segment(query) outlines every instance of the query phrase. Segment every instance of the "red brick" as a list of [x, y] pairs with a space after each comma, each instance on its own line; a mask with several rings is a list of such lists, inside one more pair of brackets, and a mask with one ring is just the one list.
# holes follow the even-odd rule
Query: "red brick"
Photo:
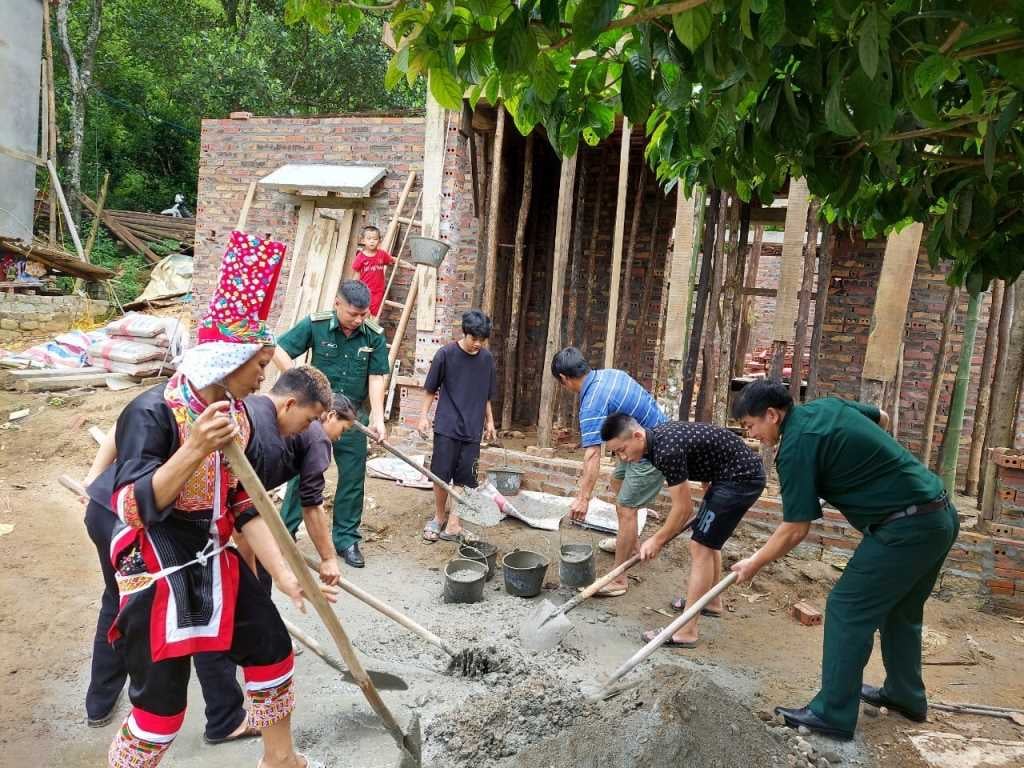
[[805, 626], [811, 626], [820, 625], [823, 620], [821, 612], [806, 602], [802, 601], [793, 605], [790, 610], [791, 616]]

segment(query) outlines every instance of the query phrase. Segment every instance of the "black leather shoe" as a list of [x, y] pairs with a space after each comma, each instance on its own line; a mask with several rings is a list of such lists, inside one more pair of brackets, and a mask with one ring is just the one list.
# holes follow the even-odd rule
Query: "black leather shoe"
[[853, 739], [853, 732], [839, 729], [832, 726], [812, 712], [809, 708], [791, 708], [775, 707], [775, 714], [782, 715], [787, 726], [795, 729], [804, 726], [810, 730], [831, 738], [848, 741]]
[[882, 688], [864, 684], [861, 689], [860, 698], [863, 701], [876, 707], [885, 707], [902, 715], [911, 721], [921, 723], [927, 721], [927, 709], [923, 712], [914, 712], [892, 702], [882, 694]]
[[338, 552], [349, 566], [356, 568], [363, 568], [366, 564], [357, 542], [344, 550], [339, 550]]

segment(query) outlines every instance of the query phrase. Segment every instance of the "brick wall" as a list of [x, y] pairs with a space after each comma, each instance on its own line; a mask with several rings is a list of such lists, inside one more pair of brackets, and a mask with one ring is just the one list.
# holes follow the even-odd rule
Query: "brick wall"
[[[202, 122], [193, 289], [197, 316], [205, 310], [218, 270], [220, 257], [244, 201], [248, 186], [286, 163], [329, 163], [386, 166], [388, 176], [376, 185], [361, 223], [386, 226], [410, 170], [422, 174], [423, 146], [423, 118], [415, 116], [352, 116], [338, 117], [253, 117], [246, 119], [209, 119]], [[287, 195], [258, 188], [248, 215], [247, 227], [251, 232], [268, 233], [289, 246], [271, 314], [271, 325], [275, 325], [286, 292], [298, 211]]]

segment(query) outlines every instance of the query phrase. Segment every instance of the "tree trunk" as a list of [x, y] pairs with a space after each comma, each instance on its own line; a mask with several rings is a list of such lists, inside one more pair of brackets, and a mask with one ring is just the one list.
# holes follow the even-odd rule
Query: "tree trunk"
[[965, 494], [975, 497], [978, 491], [982, 453], [986, 440], [991, 392], [992, 376], [1005, 287], [1005, 281], [996, 279], [993, 284], [985, 345], [979, 378], [978, 394], [973, 421], [973, 425], [965, 487]]
[[[708, 301], [707, 322], [708, 331], [705, 335], [704, 343], [701, 385], [697, 401], [697, 421], [706, 423], [711, 421], [713, 417], [719, 344], [729, 342], [719, 338], [717, 331], [721, 324], [721, 294], [727, 268], [725, 242], [726, 223], [729, 219], [729, 207], [723, 203], [719, 208], [717, 229], [718, 233], [715, 246], [715, 260]], [[734, 198], [730, 205], [735, 206], [736, 202]]]
[[691, 333], [689, 338], [686, 358], [682, 373], [682, 388], [679, 407], [679, 420], [688, 422], [692, 403], [697, 365], [699, 357], [712, 274], [713, 259], [713, 251], [716, 240], [717, 223], [722, 194], [720, 190], [715, 189], [711, 193], [710, 200], [704, 212], [705, 228], [702, 246], [702, 254], [696, 302]]
[[68, 75], [71, 93], [70, 148], [67, 156], [68, 184], [67, 197], [69, 201], [73, 220], [78, 227], [81, 222], [81, 162], [85, 131], [85, 120], [88, 95], [92, 84], [92, 68], [102, 23], [103, 0], [92, 0], [86, 35], [79, 58], [75, 56], [68, 33], [68, 16], [70, 0], [59, 0], [56, 14], [59, 38]]
[[944, 311], [942, 328], [939, 345], [938, 353], [936, 357], [926, 410], [922, 450], [919, 458], [926, 467], [932, 467], [931, 455], [934, 443], [934, 435], [938, 404], [948, 357], [951, 330], [954, 323], [959, 297], [959, 289], [955, 287], [950, 287]]
[[804, 259], [795, 332], [790, 381], [790, 392], [794, 401], [799, 404], [803, 379], [803, 368], [804, 348], [806, 343], [809, 309], [817, 251], [817, 243], [819, 230], [818, 213], [820, 206], [816, 201], [811, 201], [808, 208], [807, 227], [807, 241], [804, 247]]
[[516, 369], [515, 362], [519, 344], [520, 312], [525, 314], [526, 308], [521, 306], [526, 227], [528, 223], [533, 184], [533, 160], [534, 138], [532, 132], [526, 139], [523, 167], [523, 176], [521, 197], [515, 232], [512, 274], [512, 295], [510, 303], [510, 316], [504, 352], [504, 380], [501, 425], [503, 430], [511, 430], [514, 399], [514, 373]]
[[740, 230], [749, 228], [740, 223], [745, 218], [749, 223], [749, 204], [740, 205], [739, 199], [734, 199], [731, 207], [730, 220], [730, 241], [726, 258], [727, 266], [723, 265], [725, 276], [718, 320], [719, 337], [717, 367], [717, 379], [713, 409], [713, 423], [723, 426], [727, 425], [729, 397], [734, 349], [734, 325], [736, 302], [743, 273], [740, 253], [741, 247]]
[[[632, 281], [631, 276], [635, 253], [637, 234], [643, 211], [643, 206], [648, 168], [646, 161], [642, 159], [639, 177], [637, 183], [624, 268], [622, 275], [622, 293], [619, 301], [617, 331], [615, 342], [615, 355], [619, 355], [626, 329], [626, 321], [630, 308], [631, 285]], [[614, 311], [615, 307], [610, 307], [608, 311]]]
[[971, 362], [973, 354], [979, 314], [983, 293], [979, 291], [970, 295], [958, 365], [948, 420], [945, 432], [941, 474], [946, 491], [950, 495], [954, 494], [955, 487], [960, 444], [971, 370]]
[[832, 225], [826, 222], [823, 228], [822, 241], [819, 253], [818, 268], [818, 280], [815, 301], [815, 317], [812, 333], [809, 358], [808, 386], [805, 394], [805, 400], [810, 401], [817, 397], [819, 360], [823, 326], [827, 309], [828, 291], [831, 280], [831, 262], [834, 245], [832, 241]]
[[1006, 365], [1009, 338], [1013, 316], [1015, 284], [1004, 284], [1004, 288], [1000, 311], [997, 335], [997, 344], [993, 375], [989, 396], [990, 407], [987, 420], [982, 456], [978, 500], [979, 507], [983, 507], [983, 502], [988, 476], [987, 470], [990, 464], [989, 457], [989, 449], [992, 445], [992, 437], [994, 432], [993, 418], [997, 410], [992, 403], [995, 396]]

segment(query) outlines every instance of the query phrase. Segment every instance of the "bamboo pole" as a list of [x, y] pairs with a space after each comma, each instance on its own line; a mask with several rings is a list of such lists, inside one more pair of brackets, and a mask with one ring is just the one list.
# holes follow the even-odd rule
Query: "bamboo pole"
[[950, 286], [943, 314], [943, 319], [938, 351], [935, 360], [925, 415], [925, 421], [923, 431], [923, 441], [920, 457], [921, 462], [928, 467], [932, 466], [932, 452], [934, 444], [934, 434], [939, 400], [948, 358], [952, 327], [954, 323], [959, 300], [959, 289], [955, 286]]
[[625, 212], [628, 183], [631, 131], [630, 122], [624, 118], [622, 122], [619, 170], [613, 235], [609, 298], [604, 355], [604, 368], [611, 368], [614, 364], [615, 343], [617, 336], [618, 306], [621, 278], [621, 267], [623, 251], [623, 242], [625, 231]]
[[98, 213], [94, 215], [92, 224], [84, 250], [85, 257], [84, 260], [89, 262], [91, 253], [93, 249], [100, 225], [100, 217], [103, 212], [108, 190], [108, 185], [110, 174], [106, 171], [101, 187], [97, 202], [97, 209]]
[[807, 337], [807, 324], [817, 251], [817, 244], [819, 228], [818, 218], [819, 204], [813, 200], [808, 206], [807, 221], [807, 240], [804, 246], [804, 262], [802, 271], [801, 290], [798, 303], [790, 381], [790, 393], [795, 402], [800, 402], [803, 379], [803, 365], [804, 349]]
[[526, 314], [526, 307], [521, 307], [526, 228], [528, 223], [533, 187], [534, 134], [532, 132], [526, 139], [523, 165], [524, 169], [519, 211], [517, 217], [513, 255], [512, 280], [512, 296], [510, 304], [510, 315], [508, 335], [504, 348], [503, 396], [501, 426], [503, 430], [511, 430], [513, 418], [515, 362], [520, 342], [519, 336], [520, 313]]
[[831, 224], [826, 221], [823, 228], [818, 258], [817, 281], [815, 304], [815, 317], [812, 330], [809, 359], [808, 385], [805, 395], [807, 401], [817, 398], [819, 368], [819, 361], [823, 327], [827, 311], [828, 293], [831, 280], [831, 269], [832, 253], [835, 246]]
[[55, 189], [61, 209], [77, 254], [80, 260], [86, 261], [83, 247], [78, 234], [77, 228], [73, 219], [61, 186], [54, 162], [47, 160], [47, 166], [50, 177], [52, 187]]
[[734, 209], [737, 202], [733, 199], [719, 206], [717, 232], [714, 255], [714, 265], [709, 293], [707, 315], [707, 330], [704, 341], [701, 385], [697, 400], [696, 413], [697, 422], [710, 422], [713, 418], [719, 345], [729, 341], [721, 339], [718, 332], [722, 326], [721, 294], [727, 266], [728, 255], [725, 246], [725, 237], [727, 222], [730, 216], [730, 206]]
[[[44, 159], [51, 163], [56, 163], [57, 141], [57, 134], [52, 40], [49, 7], [49, 1], [42, 3], [43, 7], [44, 52], [47, 74], [46, 82], [47, 86], [46, 99], [48, 113], [48, 120], [47, 124], [49, 136], [47, 147], [48, 152]], [[49, 193], [49, 225], [48, 238], [50, 247], [56, 247], [57, 241], [57, 198], [55, 190], [51, 182]]]
[[722, 206], [722, 190], [714, 189], [711, 193], [710, 201], [705, 209], [705, 227], [703, 235], [701, 266], [692, 326], [689, 336], [687, 354], [682, 373], [682, 386], [679, 408], [679, 421], [689, 421], [696, 374], [702, 339], [712, 276], [715, 244], [717, 238], [722, 236], [717, 230], [719, 211]]
[[974, 415], [965, 488], [965, 493], [970, 496], [976, 496], [978, 492], [982, 453], [986, 440], [993, 374], [1005, 286], [1005, 281], [998, 279], [993, 284], [983, 357], [979, 377], [977, 400]]
[[1014, 283], [1004, 284], [1004, 288], [1000, 311], [997, 335], [997, 345], [992, 380], [990, 387], [989, 401], [990, 405], [986, 426], [982, 457], [983, 468], [980, 474], [980, 481], [978, 491], [978, 501], [979, 507], [983, 507], [983, 502], [987, 481], [989, 474], [988, 469], [991, 465], [989, 458], [989, 451], [994, 430], [993, 419], [999, 409], [998, 404], [994, 402], [998, 386], [1006, 366], [1007, 350], [1013, 313], [1014, 295], [1015, 290]]
[[944, 438], [941, 476], [947, 493], [953, 495], [955, 488], [960, 443], [971, 371], [971, 363], [983, 293], [979, 291], [970, 294], [964, 330], [949, 416]]
[[498, 218], [500, 214], [504, 140], [506, 117], [506, 111], [503, 103], [499, 103], [497, 110], [497, 119], [493, 149], [493, 154], [488, 211], [489, 223], [487, 233], [487, 243], [484, 291], [482, 299], [482, 311], [489, 316], [493, 315], [497, 280]]

